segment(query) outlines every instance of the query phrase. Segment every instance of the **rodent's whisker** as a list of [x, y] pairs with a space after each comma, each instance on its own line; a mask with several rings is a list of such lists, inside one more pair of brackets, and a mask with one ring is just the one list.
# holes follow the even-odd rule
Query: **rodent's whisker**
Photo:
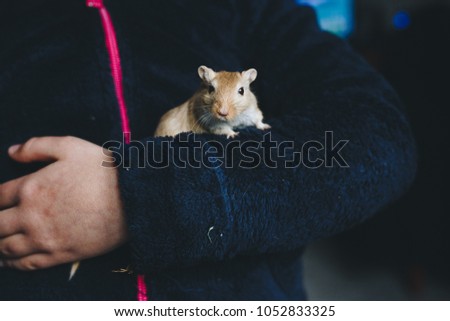
[[[202, 115], [201, 115], [198, 120], [194, 123], [193, 129], [193, 133], [194, 132], [203, 125], [207, 124], [210, 119], [211, 115], [206, 113]], [[206, 120], [208, 121], [205, 121]]]

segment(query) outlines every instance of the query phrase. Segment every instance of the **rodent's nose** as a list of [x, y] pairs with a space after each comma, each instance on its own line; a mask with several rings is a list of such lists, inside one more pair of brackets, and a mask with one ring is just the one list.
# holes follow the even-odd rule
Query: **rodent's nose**
[[218, 107], [217, 112], [220, 116], [225, 117], [229, 115], [229, 110], [228, 106], [219, 106], [219, 109]]
[[222, 110], [222, 109], [218, 111], [218, 113], [219, 115], [224, 117], [228, 116], [229, 113], [228, 110]]

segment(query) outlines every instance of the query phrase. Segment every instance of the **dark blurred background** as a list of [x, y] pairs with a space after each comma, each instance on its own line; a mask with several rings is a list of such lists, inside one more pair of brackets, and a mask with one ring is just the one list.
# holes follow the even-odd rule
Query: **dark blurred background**
[[387, 78], [402, 98], [413, 128], [419, 151], [419, 166], [416, 181], [407, 195], [381, 213], [354, 229], [331, 239], [314, 243], [307, 251], [305, 262], [305, 281], [311, 300], [450, 300], [450, 187], [449, 150], [450, 122], [450, 0], [298, 0], [299, 5], [310, 5], [315, 7], [322, 27], [349, 40], [353, 47]]

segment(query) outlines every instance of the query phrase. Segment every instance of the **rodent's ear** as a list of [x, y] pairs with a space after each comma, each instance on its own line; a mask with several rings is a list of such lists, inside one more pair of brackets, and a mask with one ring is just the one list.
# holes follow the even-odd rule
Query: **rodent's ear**
[[256, 69], [253, 68], [246, 71], [242, 72], [242, 76], [250, 82], [248, 83], [252, 83], [257, 77], [257, 73], [258, 74]]
[[204, 81], [208, 83], [211, 83], [215, 76], [215, 72], [211, 69], [203, 65], [198, 68], [198, 73], [200, 78]]

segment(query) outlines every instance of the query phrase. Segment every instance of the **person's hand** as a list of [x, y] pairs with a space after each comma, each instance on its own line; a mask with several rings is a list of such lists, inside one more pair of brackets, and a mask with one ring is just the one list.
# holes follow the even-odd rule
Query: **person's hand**
[[9, 150], [10, 157], [16, 161], [26, 163], [41, 161], [52, 163], [37, 172], [0, 185], [0, 266], [24, 270], [32, 270], [46, 268], [104, 254], [125, 243], [127, 239], [127, 230], [118, 188], [117, 170], [102, 166], [103, 161], [112, 162], [107, 151], [96, 145], [74, 137], [43, 137], [32, 139], [22, 145], [13, 146]]

